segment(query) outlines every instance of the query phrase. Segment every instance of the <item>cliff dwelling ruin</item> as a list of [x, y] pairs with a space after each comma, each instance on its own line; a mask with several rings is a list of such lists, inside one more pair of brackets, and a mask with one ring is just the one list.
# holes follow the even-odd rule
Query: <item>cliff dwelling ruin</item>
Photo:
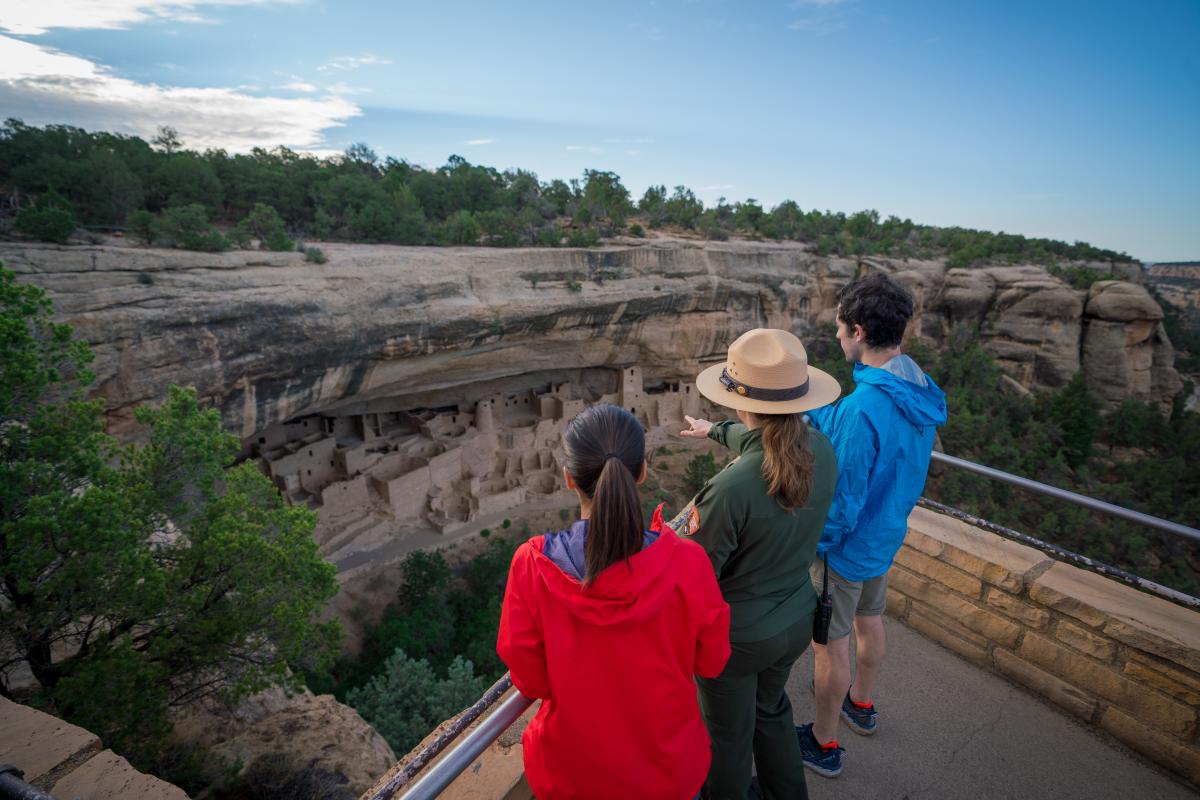
[[246, 444], [289, 501], [317, 506], [321, 518], [315, 535], [324, 557], [337, 566], [341, 582], [362, 571], [380, 567], [428, 541], [430, 533], [447, 537], [498, 524], [516, 509], [568, 507], [576, 498], [563, 487], [561, 434], [568, 421], [589, 403], [614, 403], [633, 413], [648, 431], [648, 447], [665, 441], [683, 425], [683, 415], [701, 416], [702, 400], [693, 383], [662, 379], [647, 384], [641, 367], [576, 369], [574, 378], [500, 392], [486, 384], [459, 389], [461, 401], [432, 407], [414, 407], [411, 396], [368, 399], [268, 427]]

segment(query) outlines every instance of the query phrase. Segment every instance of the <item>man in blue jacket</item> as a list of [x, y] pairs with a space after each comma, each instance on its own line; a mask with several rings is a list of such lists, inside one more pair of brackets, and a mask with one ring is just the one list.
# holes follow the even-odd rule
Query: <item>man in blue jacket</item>
[[[837, 337], [848, 362], [854, 363], [855, 390], [833, 405], [808, 412], [809, 424], [829, 437], [837, 454], [839, 475], [833, 500], [817, 552], [826, 558], [834, 612], [826, 646], [814, 643], [816, 709], [815, 722], [796, 727], [805, 765], [822, 776], [834, 777], [841, 773], [843, 749], [837, 744], [838, 713], [857, 734], [873, 734], [879, 721], [871, 696], [887, 644], [881, 617], [885, 605], [888, 570], [907, 533], [907, 518], [923, 490], [936, 429], [947, 420], [944, 392], [899, 348], [914, 306], [907, 290], [879, 272], [845, 286], [838, 295]], [[856, 674], [851, 684], [849, 650], [851, 626], [857, 635]], [[813, 585], [820, 591], [825, 571], [820, 558], [813, 565]]]

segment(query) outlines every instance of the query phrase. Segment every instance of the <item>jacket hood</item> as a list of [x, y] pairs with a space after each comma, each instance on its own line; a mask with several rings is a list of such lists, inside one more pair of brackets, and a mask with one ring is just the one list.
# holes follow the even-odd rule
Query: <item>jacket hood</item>
[[664, 534], [627, 560], [609, 566], [588, 587], [567, 573], [544, 553], [545, 536], [537, 536], [528, 541], [535, 553], [536, 575], [548, 592], [575, 616], [592, 625], [638, 624], [658, 613], [674, 592], [680, 578], [674, 552], [682, 545], [674, 534]]
[[947, 422], [947, 411], [944, 393], [928, 375], [924, 374], [924, 385], [909, 380], [888, 370], [857, 363], [854, 368], [854, 379], [857, 384], [867, 384], [879, 388], [893, 401], [903, 416], [916, 426], [941, 426]]

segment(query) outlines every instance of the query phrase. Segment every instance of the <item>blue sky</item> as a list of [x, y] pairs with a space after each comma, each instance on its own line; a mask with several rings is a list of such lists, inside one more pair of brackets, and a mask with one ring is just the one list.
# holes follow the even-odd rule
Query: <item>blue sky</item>
[[175, 125], [188, 145], [243, 150], [254, 144], [329, 152], [363, 140], [380, 152], [434, 167], [455, 153], [482, 164], [533, 169], [542, 179], [578, 177], [585, 168], [613, 169], [637, 197], [650, 183], [687, 184], [705, 200], [755, 198], [768, 206], [790, 197], [806, 207], [848, 211], [870, 208], [923, 222], [1089, 241], [1149, 260], [1200, 259], [1200, 2], [890, 2], [871, 0], [608, 2], [601, 4], [522, 2], [367, 3], [324, 0], [157, 0], [61, 0], [57, 3], [0, 0], [0, 113], [34, 124], [57, 122], [150, 135], [158, 124]]

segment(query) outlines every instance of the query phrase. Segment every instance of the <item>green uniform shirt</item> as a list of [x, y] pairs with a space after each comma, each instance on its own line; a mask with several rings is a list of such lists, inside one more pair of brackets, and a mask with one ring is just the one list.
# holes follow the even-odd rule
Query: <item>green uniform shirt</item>
[[813, 487], [806, 506], [787, 511], [769, 494], [762, 473], [763, 452], [760, 432], [734, 422], [714, 423], [708, 436], [740, 455], [736, 460], [708, 481], [696, 497], [692, 536], [708, 552], [724, 598], [731, 607], [730, 641], [755, 642], [774, 636], [801, 618], [813, 616], [817, 599], [808, 572], [823, 528], [837, 478], [836, 456], [828, 439], [818, 431], [809, 428], [809, 446], [814, 455]]

